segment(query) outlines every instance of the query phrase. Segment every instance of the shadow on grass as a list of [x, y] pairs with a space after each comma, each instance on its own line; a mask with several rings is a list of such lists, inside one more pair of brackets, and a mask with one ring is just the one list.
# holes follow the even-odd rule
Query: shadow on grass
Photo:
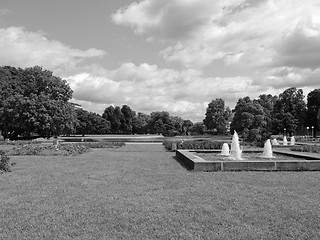
[[182, 161], [180, 160], [175, 156], [171, 157], [174, 159], [183, 167], [188, 171], [192, 171], [193, 169]]

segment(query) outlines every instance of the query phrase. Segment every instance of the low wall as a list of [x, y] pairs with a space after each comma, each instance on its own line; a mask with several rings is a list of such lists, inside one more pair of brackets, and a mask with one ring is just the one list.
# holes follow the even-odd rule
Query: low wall
[[[194, 155], [195, 150], [176, 150], [176, 156], [177, 160], [181, 162], [187, 168], [191, 170], [198, 171], [320, 171], [320, 156], [310, 157], [312, 156], [305, 156], [306, 160], [283, 160], [275, 161], [277, 160], [259, 161], [245, 161], [241, 160], [235, 161], [209, 161], [205, 160], [198, 156]], [[303, 154], [291, 154], [291, 156], [295, 156], [304, 157]], [[289, 155], [289, 152], [284, 154]]]

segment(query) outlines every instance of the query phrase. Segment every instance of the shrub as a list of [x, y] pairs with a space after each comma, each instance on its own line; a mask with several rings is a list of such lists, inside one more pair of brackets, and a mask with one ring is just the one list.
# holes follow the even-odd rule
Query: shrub
[[167, 140], [163, 142], [163, 144], [167, 150], [172, 150], [172, 144], [175, 143], [177, 144], [177, 149], [221, 149], [223, 144], [224, 143], [219, 141], [201, 140], [193, 140], [181, 141]]
[[295, 146], [290, 149], [293, 151], [308, 152], [316, 153], [320, 153], [320, 146], [318, 145], [298, 145], [300, 146]]
[[33, 144], [33, 143], [30, 139], [29, 141], [27, 140], [9, 141], [1, 140], [0, 143], [0, 145], [22, 145], [29, 144]]
[[6, 153], [4, 151], [0, 150], [0, 171], [9, 172], [11, 172], [10, 163], [9, 163], [10, 161], [10, 157], [6, 155]]
[[64, 144], [59, 146], [59, 151], [62, 150], [66, 151], [67, 153], [67, 155], [79, 155], [88, 152], [90, 148], [89, 146], [82, 144]]
[[123, 142], [84, 142], [82, 143], [64, 144], [60, 144], [57, 150], [55, 145], [49, 144], [30, 144], [18, 145], [14, 146], [12, 150], [10, 151], [10, 155], [51, 155], [55, 156], [62, 155], [66, 156], [73, 155], [77, 155], [82, 154], [88, 152], [92, 148], [107, 148], [120, 147], [126, 144]]
[[120, 141], [110, 142], [104, 141], [106, 142], [87, 142], [83, 144], [91, 148], [112, 148], [121, 147], [125, 145], [125, 142], [124, 141]]

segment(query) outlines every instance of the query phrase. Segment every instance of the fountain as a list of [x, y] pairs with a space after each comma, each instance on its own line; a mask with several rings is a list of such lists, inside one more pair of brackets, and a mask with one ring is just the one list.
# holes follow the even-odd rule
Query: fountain
[[269, 138], [265, 143], [264, 145], [264, 149], [262, 155], [261, 153], [260, 157], [265, 158], [274, 158], [273, 155], [271, 143]]
[[233, 160], [242, 160], [241, 156], [242, 152], [242, 150], [240, 148], [239, 139], [238, 135], [236, 131], [234, 131], [234, 134], [232, 140], [230, 154], [230, 158]]
[[295, 145], [295, 139], [293, 135], [290, 140], [290, 145], [293, 146]]
[[288, 144], [286, 136], [284, 136], [283, 139], [283, 145], [287, 145]]
[[279, 145], [279, 144], [276, 138], [274, 138], [273, 140], [272, 138], [271, 144], [274, 145]]
[[[229, 147], [227, 143], [223, 144], [221, 151], [215, 149], [203, 151], [194, 149], [186, 150], [176, 150], [176, 158], [183, 163], [188, 169], [196, 171], [316, 171], [314, 170], [320, 171], [320, 155], [312, 157], [303, 153], [291, 152], [287, 149], [279, 148], [273, 153], [271, 142], [276, 144], [275, 139], [272, 140], [268, 139], [264, 145], [263, 152], [255, 147], [254, 148], [246, 147], [244, 151], [241, 149], [237, 132], [235, 131], [232, 139], [231, 148], [229, 154]], [[288, 144], [286, 136], [284, 136], [283, 141], [284, 146]], [[290, 139], [290, 144], [295, 142], [294, 137]]]
[[229, 147], [228, 143], [224, 143], [222, 147], [221, 154], [219, 155], [225, 156], [229, 156], [230, 154]]

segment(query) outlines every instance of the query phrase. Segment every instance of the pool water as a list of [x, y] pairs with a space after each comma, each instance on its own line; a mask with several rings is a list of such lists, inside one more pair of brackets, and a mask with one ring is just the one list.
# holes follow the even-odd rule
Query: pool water
[[[241, 157], [243, 161], [279, 161], [284, 160], [288, 161], [293, 160], [297, 161], [298, 160], [306, 160], [303, 158], [298, 158], [296, 157], [279, 154], [273, 154], [273, 158], [258, 157], [263, 153], [258, 153], [256, 152], [252, 153], [248, 153], [244, 152]], [[217, 153], [200, 153], [196, 152], [198, 153], [193, 153], [197, 156], [207, 161], [234, 161], [234, 159], [232, 159], [228, 156], [223, 156]]]

